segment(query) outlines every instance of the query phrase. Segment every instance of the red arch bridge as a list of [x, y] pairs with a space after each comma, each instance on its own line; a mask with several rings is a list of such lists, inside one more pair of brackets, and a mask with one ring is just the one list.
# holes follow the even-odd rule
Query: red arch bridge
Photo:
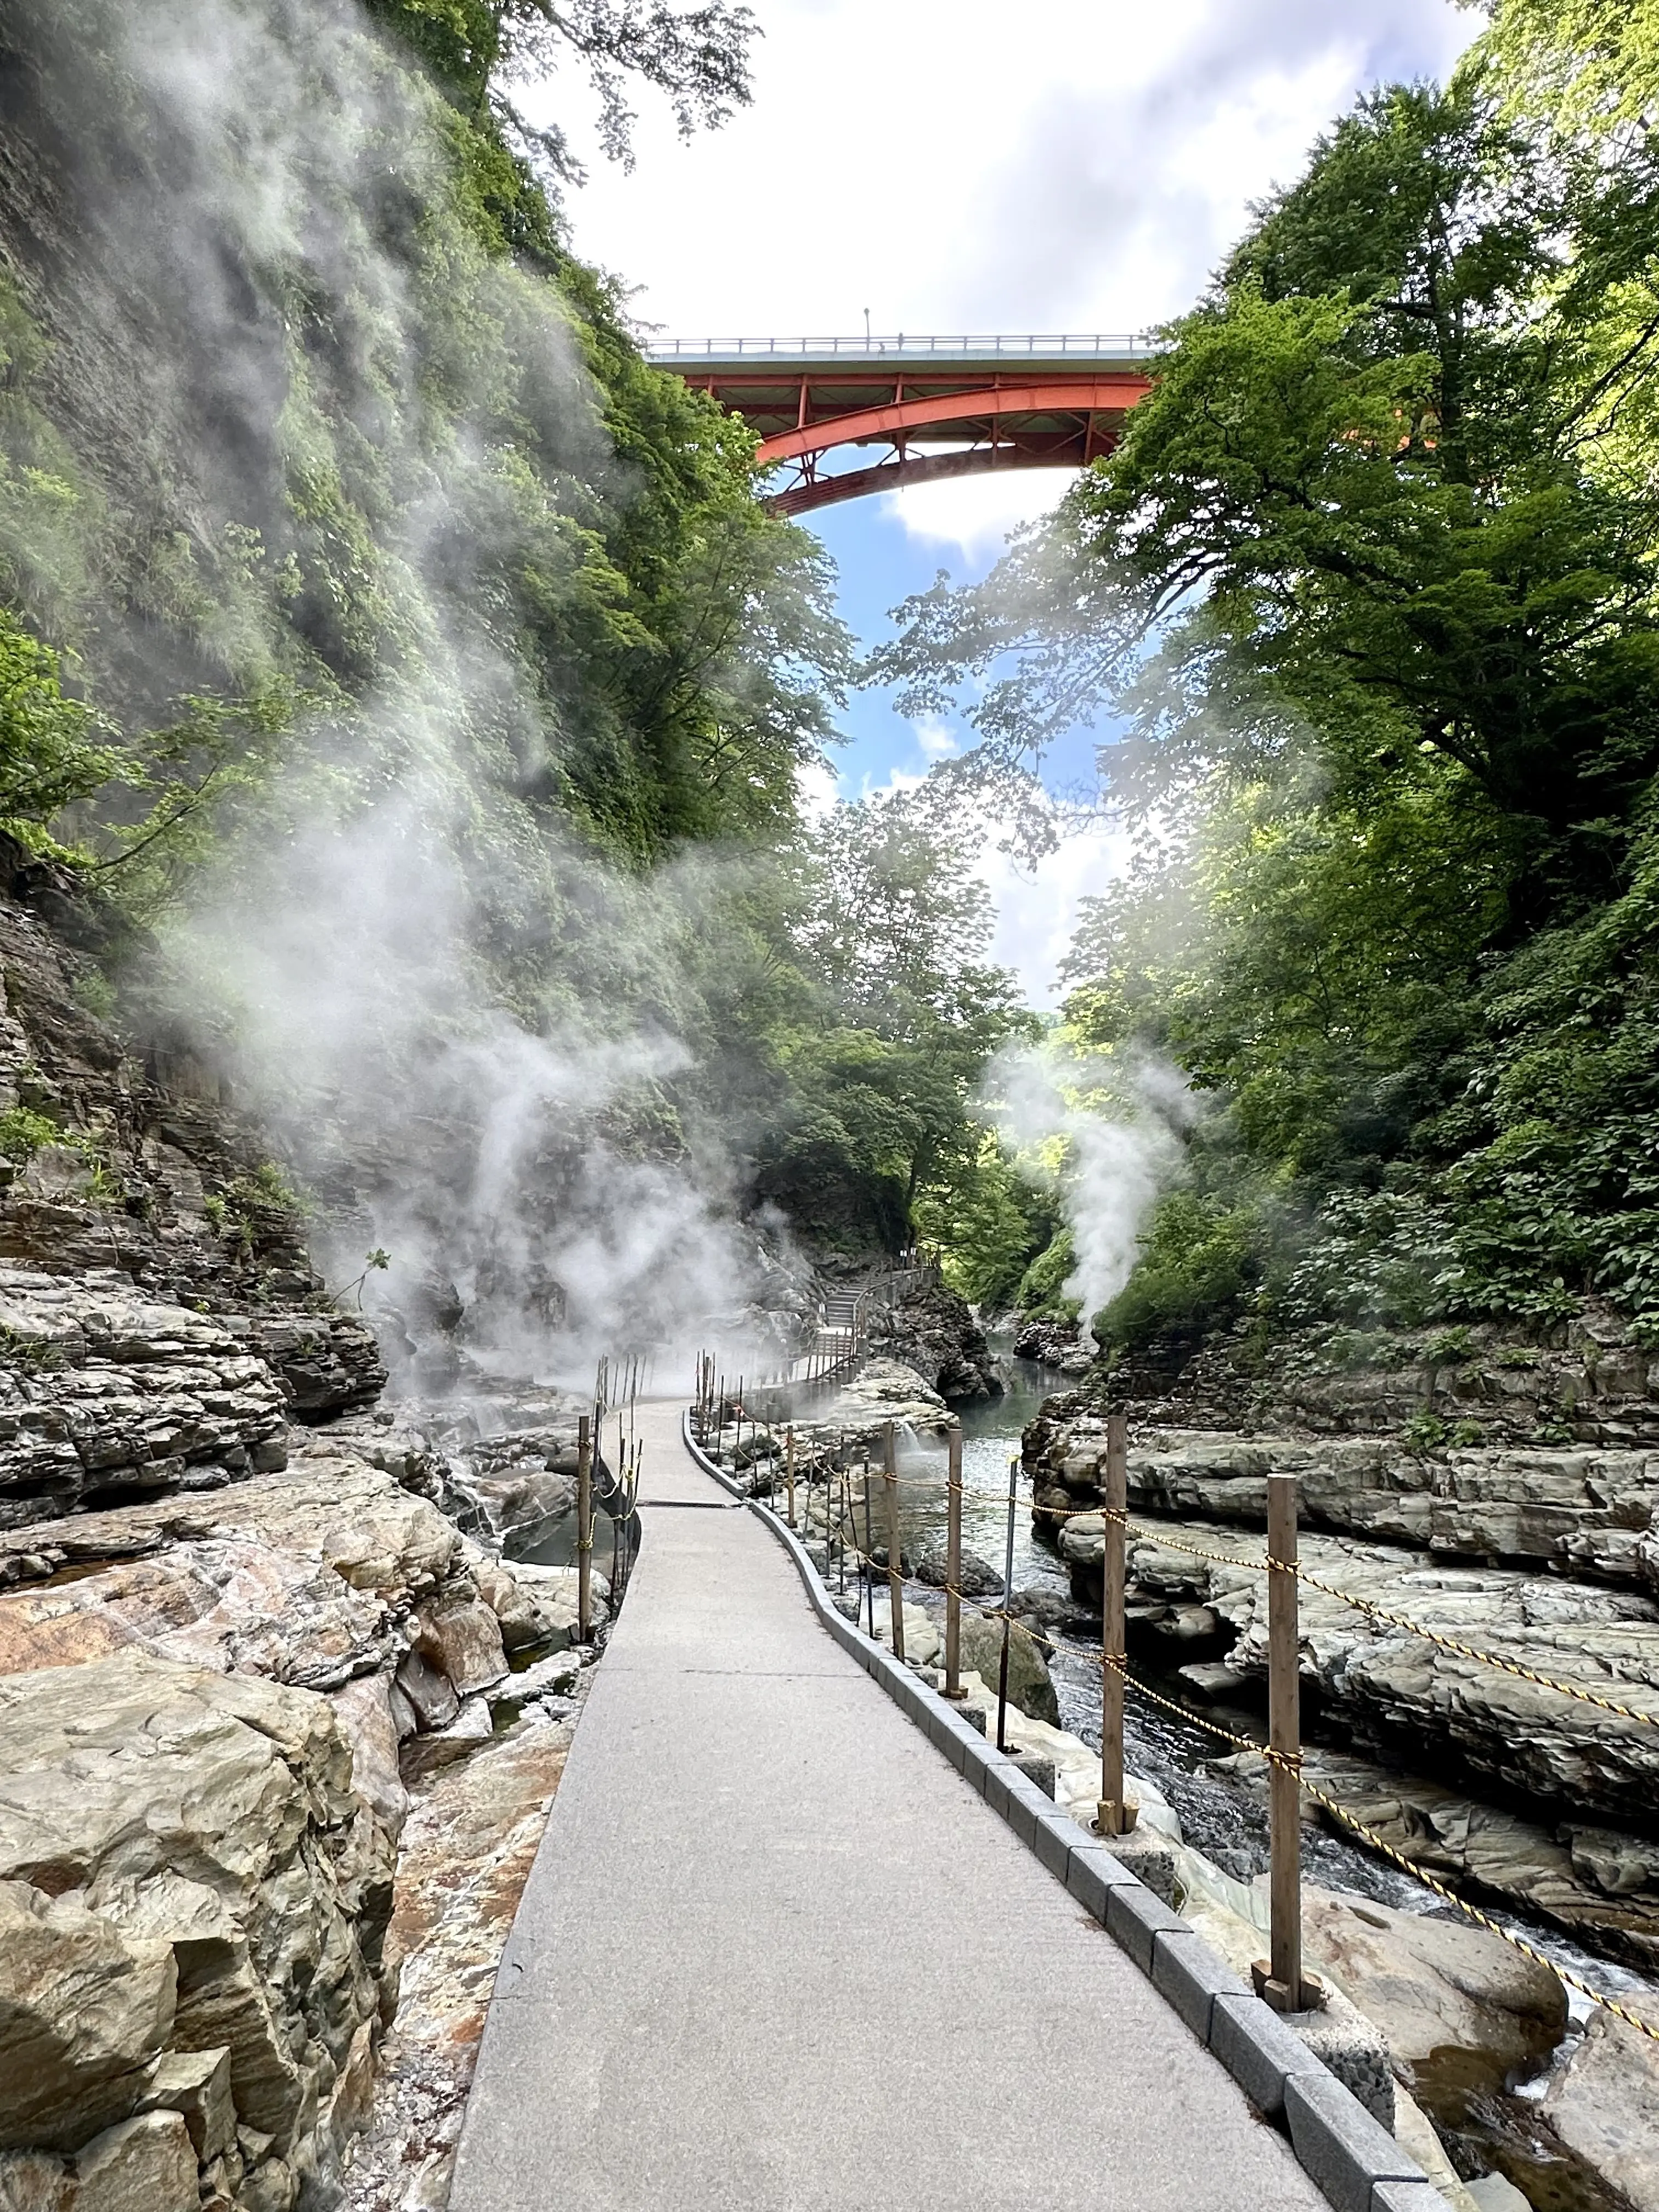
[[[1067, 334], [1054, 336], [897, 337], [678, 341], [648, 356], [748, 422], [760, 434], [759, 459], [785, 471], [771, 501], [791, 514], [873, 491], [1000, 468], [1078, 467], [1113, 449], [1128, 410], [1149, 392], [1154, 345], [1144, 337]], [[884, 456], [853, 468], [827, 465], [828, 458], [846, 447]]]

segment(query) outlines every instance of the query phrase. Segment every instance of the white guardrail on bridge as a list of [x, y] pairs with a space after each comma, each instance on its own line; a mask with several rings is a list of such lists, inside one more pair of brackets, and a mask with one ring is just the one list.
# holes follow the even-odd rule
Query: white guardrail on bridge
[[646, 347], [647, 356], [654, 362], [731, 360], [771, 357], [803, 361], [839, 356], [853, 360], [957, 358], [976, 361], [1000, 356], [1024, 360], [1067, 357], [1124, 359], [1152, 356], [1162, 349], [1160, 343], [1148, 331], [1123, 334], [1073, 333], [1012, 335], [1006, 334], [939, 336], [890, 335], [674, 339]]

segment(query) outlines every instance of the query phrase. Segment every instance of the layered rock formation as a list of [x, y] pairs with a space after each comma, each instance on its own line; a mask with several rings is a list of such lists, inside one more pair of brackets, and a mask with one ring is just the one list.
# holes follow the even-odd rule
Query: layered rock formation
[[970, 1401], [999, 1396], [1003, 1386], [985, 1334], [965, 1301], [930, 1273], [921, 1270], [898, 1279], [895, 1296], [883, 1297], [881, 1278], [866, 1306], [869, 1346], [877, 1355], [902, 1363], [918, 1372], [933, 1390], [949, 1401]]
[[1050, 1400], [1024, 1439], [1038, 1530], [1056, 1546], [1080, 1603], [1098, 1608], [1103, 1534], [1098, 1511], [1109, 1403], [1129, 1406], [1131, 1654], [1179, 1674], [1190, 1700], [1261, 1708], [1266, 1680], [1265, 1522], [1267, 1474], [1295, 1476], [1302, 1527], [1301, 1667], [1308, 1717], [1331, 1796], [1425, 1869], [1526, 1906], [1637, 1964], [1659, 1958], [1659, 1845], [1651, 1841], [1659, 1763], [1659, 1401], [1649, 1396], [1650, 1360], [1613, 1320], [1592, 1312], [1553, 1346], [1506, 1344], [1495, 1332], [1453, 1331], [1419, 1340], [1322, 1336], [1248, 1360], [1242, 1343], [1211, 1346], [1176, 1377], [1127, 1370]]
[[[491, 1896], [502, 1928], [556, 1780], [579, 1677], [573, 1570], [512, 1565], [501, 1548], [544, 1537], [573, 1499], [576, 1407], [555, 1392], [428, 1421], [368, 1412], [385, 1373], [366, 1326], [331, 1304], [307, 1259], [300, 1210], [250, 1134], [237, 1129], [201, 1056], [161, 1036], [143, 1052], [84, 1008], [88, 966], [33, 913], [0, 897], [0, 2204], [68, 2212], [272, 2212], [335, 2202], [348, 2144], [371, 2114], [379, 2042], [396, 2014], [408, 1929], [388, 1940], [401, 1831], [435, 1789], [454, 1792], [481, 1747], [491, 1751], [490, 1817], [518, 1839], [496, 1866]], [[83, 930], [94, 921], [6, 847], [0, 858]]]

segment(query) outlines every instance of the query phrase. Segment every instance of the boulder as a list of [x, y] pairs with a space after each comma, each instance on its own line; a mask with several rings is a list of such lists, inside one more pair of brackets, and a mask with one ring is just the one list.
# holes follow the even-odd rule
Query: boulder
[[[578, 1626], [578, 1570], [489, 1560], [481, 1556], [469, 1564], [481, 1595], [497, 1618], [501, 1643], [508, 1653], [532, 1649], [562, 1650], [574, 1641]], [[602, 1617], [603, 1603], [595, 1598], [595, 1618]]]
[[388, 1664], [395, 1647], [392, 1617], [380, 1597], [350, 1589], [331, 1568], [260, 1542], [206, 1536], [59, 1582], [0, 1593], [0, 1674], [68, 1665], [130, 1648], [220, 1670], [246, 1672], [318, 1690], [331, 1690], [365, 1671]]
[[202, 1496], [159, 1498], [105, 1513], [82, 1513], [0, 1536], [0, 1583], [55, 1573], [66, 1567], [157, 1553], [171, 1545], [221, 1539], [258, 1544], [295, 1560], [315, 1560], [356, 1590], [370, 1593], [402, 1609], [437, 1588], [455, 1571], [462, 1539], [441, 1513], [356, 1455], [316, 1443], [301, 1447], [285, 1469]]
[[458, 1696], [464, 1699], [499, 1682], [508, 1671], [501, 1628], [495, 1613], [477, 1595], [446, 1595], [415, 1609], [415, 1649], [428, 1665], [446, 1676]]
[[[1015, 1623], [1010, 1625], [1008, 1700], [1032, 1718], [1058, 1728], [1060, 1718], [1057, 1696], [1041, 1648], [1026, 1629]], [[961, 1664], [963, 1670], [977, 1672], [994, 1693], [1000, 1677], [1002, 1624], [964, 1607], [961, 1620]]]
[[97, 1504], [105, 1494], [155, 1493], [227, 1484], [280, 1458], [284, 1420], [283, 1393], [266, 1362], [246, 1351], [223, 1323], [181, 1306], [147, 1299], [116, 1271], [62, 1279], [0, 1266], [0, 1332], [9, 1354], [0, 1380], [0, 1528], [19, 1527]]
[[[1300, 1541], [1303, 1676], [1367, 1750], [1374, 1745], [1414, 1765], [1433, 1759], [1590, 1820], [1644, 1822], [1659, 1777], [1659, 1728], [1632, 1724], [1592, 1705], [1366, 1615], [1309, 1577], [1504, 1661], [1659, 1718], [1659, 1605], [1636, 1592], [1528, 1575], [1515, 1570], [1461, 1568], [1394, 1547], [1307, 1534]], [[1244, 1693], [1259, 1693], [1267, 1675], [1267, 1603], [1261, 1538], [1222, 1524], [1168, 1523], [1171, 1543], [1133, 1533], [1128, 1546], [1132, 1632], [1155, 1637], [1160, 1620], [1195, 1600], [1209, 1607], [1236, 1637], [1225, 1662]], [[1098, 1515], [1071, 1520], [1059, 1540], [1079, 1599], [1099, 1605], [1103, 1534]]]
[[1095, 1355], [1083, 1341], [1079, 1324], [1023, 1317], [1017, 1327], [1012, 1346], [1014, 1356], [1055, 1367], [1069, 1376], [1084, 1374], [1093, 1364]]
[[[904, 1635], [906, 1664], [929, 1668], [939, 1659], [943, 1647], [939, 1626], [923, 1607], [905, 1601], [901, 1607]], [[876, 1638], [884, 1647], [891, 1648], [891, 1612], [887, 1593], [878, 1589], [876, 1602]]]
[[445, 1727], [410, 1738], [402, 1747], [401, 1760], [403, 1773], [406, 1780], [415, 1782], [465, 1757], [492, 1737], [493, 1723], [489, 1703], [482, 1695], [469, 1699]]
[[[1549, 1827], [1421, 1776], [1394, 1772], [1355, 1754], [1315, 1748], [1304, 1753], [1305, 1775], [1395, 1849], [1429, 1873], [1457, 1887], [1468, 1882], [1553, 1922], [1573, 1936], [1650, 1972], [1659, 1966], [1659, 1849], [1644, 1839], [1575, 1824]], [[1235, 1771], [1239, 1779], [1265, 1794], [1264, 1770], [1254, 1755], [1240, 1754]]]
[[[1003, 1578], [988, 1563], [965, 1550], [961, 1555], [957, 1589], [965, 1596], [1000, 1595], [1003, 1588]], [[949, 1583], [947, 1553], [942, 1547], [926, 1551], [916, 1562], [915, 1579], [932, 1587], [945, 1589]]]
[[[1532, 1563], [1569, 1575], [1655, 1589], [1644, 1547], [1659, 1499], [1659, 1452], [1649, 1449], [1518, 1443], [1452, 1446], [1431, 1453], [1395, 1435], [1307, 1437], [1156, 1428], [1133, 1438], [1127, 1464], [1129, 1501], [1133, 1511], [1265, 1528], [1267, 1474], [1295, 1474], [1304, 1526], [1420, 1547], [1449, 1558]], [[1104, 1417], [1091, 1410], [1052, 1427], [1031, 1460], [1044, 1504], [1057, 1504], [1056, 1485], [1075, 1499], [1097, 1499], [1105, 1443]]]
[[94, 2138], [74, 2159], [75, 2185], [68, 2201], [72, 2212], [198, 2212], [197, 2158], [184, 2118], [173, 2112], [157, 2112], [122, 2123]]
[[924, 1273], [906, 1279], [896, 1298], [889, 1303], [876, 1297], [866, 1302], [867, 1338], [873, 1349], [910, 1367], [948, 1401], [982, 1401], [1001, 1395], [1003, 1387], [985, 1334], [968, 1304], [945, 1285]]
[[1465, 2193], [1476, 2208], [1476, 2212], [1532, 2212], [1532, 2207], [1527, 2197], [1501, 2173], [1494, 2172], [1479, 2178], [1465, 2185]]
[[[352, 1753], [329, 1700], [311, 1692], [133, 1654], [0, 1679], [0, 1879], [75, 1900], [126, 1947], [164, 1947], [177, 1972], [177, 1999], [161, 2054], [225, 2051], [236, 2118], [284, 2160], [306, 2154], [317, 2119], [362, 2024], [379, 2013], [381, 1943], [391, 1903], [391, 1839], [351, 1789]], [[155, 2115], [137, 2143], [158, 2144], [183, 2117]], [[73, 1957], [77, 1931], [47, 1918], [37, 1923]]]
[[585, 1654], [569, 1648], [551, 1653], [524, 1668], [510, 1674], [497, 1688], [491, 1701], [522, 1704], [550, 1696], [567, 1697], [574, 1690], [580, 1680]]
[[305, 1423], [320, 1422], [357, 1407], [371, 1404], [382, 1391], [388, 1377], [374, 1336], [365, 1322], [352, 1314], [325, 1311], [256, 1315], [232, 1319], [226, 1326], [276, 1373], [292, 1419]]
[[884, 1429], [890, 1421], [900, 1428], [940, 1434], [951, 1428], [952, 1418], [943, 1399], [913, 1367], [886, 1358], [870, 1358], [829, 1406], [817, 1412], [810, 1421], [796, 1421], [797, 1437], [811, 1442], [830, 1440], [848, 1449], [878, 1455]]
[[169, 2052], [157, 2059], [151, 2069], [144, 2101], [146, 2108], [175, 2112], [183, 2117], [199, 2164], [207, 2165], [233, 2154], [236, 2147], [236, 2120], [228, 2048]]
[[391, 1681], [384, 1673], [357, 1678], [334, 1693], [331, 1702], [352, 1751], [352, 1785], [394, 1840], [399, 1835], [408, 1808], [408, 1797], [398, 1772], [400, 1733], [391, 1705]]
[[[415, 1725], [424, 1730], [438, 1730], [448, 1725], [459, 1709], [459, 1698], [446, 1674], [430, 1664], [418, 1650], [408, 1652], [398, 1665], [392, 1695], [401, 1695], [412, 1712]], [[399, 1729], [400, 1738], [409, 1731]]]
[[45, 2152], [0, 2153], [0, 2212], [72, 2212], [71, 2200], [74, 2185], [66, 2160]]
[[1310, 1887], [1304, 1889], [1304, 1941], [1318, 1972], [1329, 1975], [1362, 2013], [1385, 2031], [1395, 2072], [1432, 2116], [1456, 2123], [1471, 2093], [1498, 2090], [1516, 2069], [1532, 2072], [1560, 2040], [1567, 2022], [1566, 1990], [1556, 1975], [1496, 1936], [1465, 1921], [1396, 1911], [1370, 1899]]
[[1659, 2130], [1654, 2124], [1659, 2110], [1659, 2042], [1599, 2008], [1593, 2014], [1569, 2061], [1551, 2082], [1541, 2104], [1542, 2113], [1563, 2143], [1623, 2195], [1636, 2212], [1659, 2212]]

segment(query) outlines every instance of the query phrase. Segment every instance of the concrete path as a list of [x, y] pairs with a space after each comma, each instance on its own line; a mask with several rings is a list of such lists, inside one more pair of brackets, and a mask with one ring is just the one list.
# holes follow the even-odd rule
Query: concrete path
[[497, 1982], [458, 2159], [452, 2212], [1025, 2212], [1076, 2206], [1104, 2212], [1326, 2212], [1324, 2198], [1222, 2069], [1117, 1947], [815, 1619], [794, 1566], [767, 1528], [695, 1468], [678, 1437], [678, 1406], [647, 1408], [643, 1493], [645, 1506], [643, 1548], [618, 1626], [596, 1676]]

